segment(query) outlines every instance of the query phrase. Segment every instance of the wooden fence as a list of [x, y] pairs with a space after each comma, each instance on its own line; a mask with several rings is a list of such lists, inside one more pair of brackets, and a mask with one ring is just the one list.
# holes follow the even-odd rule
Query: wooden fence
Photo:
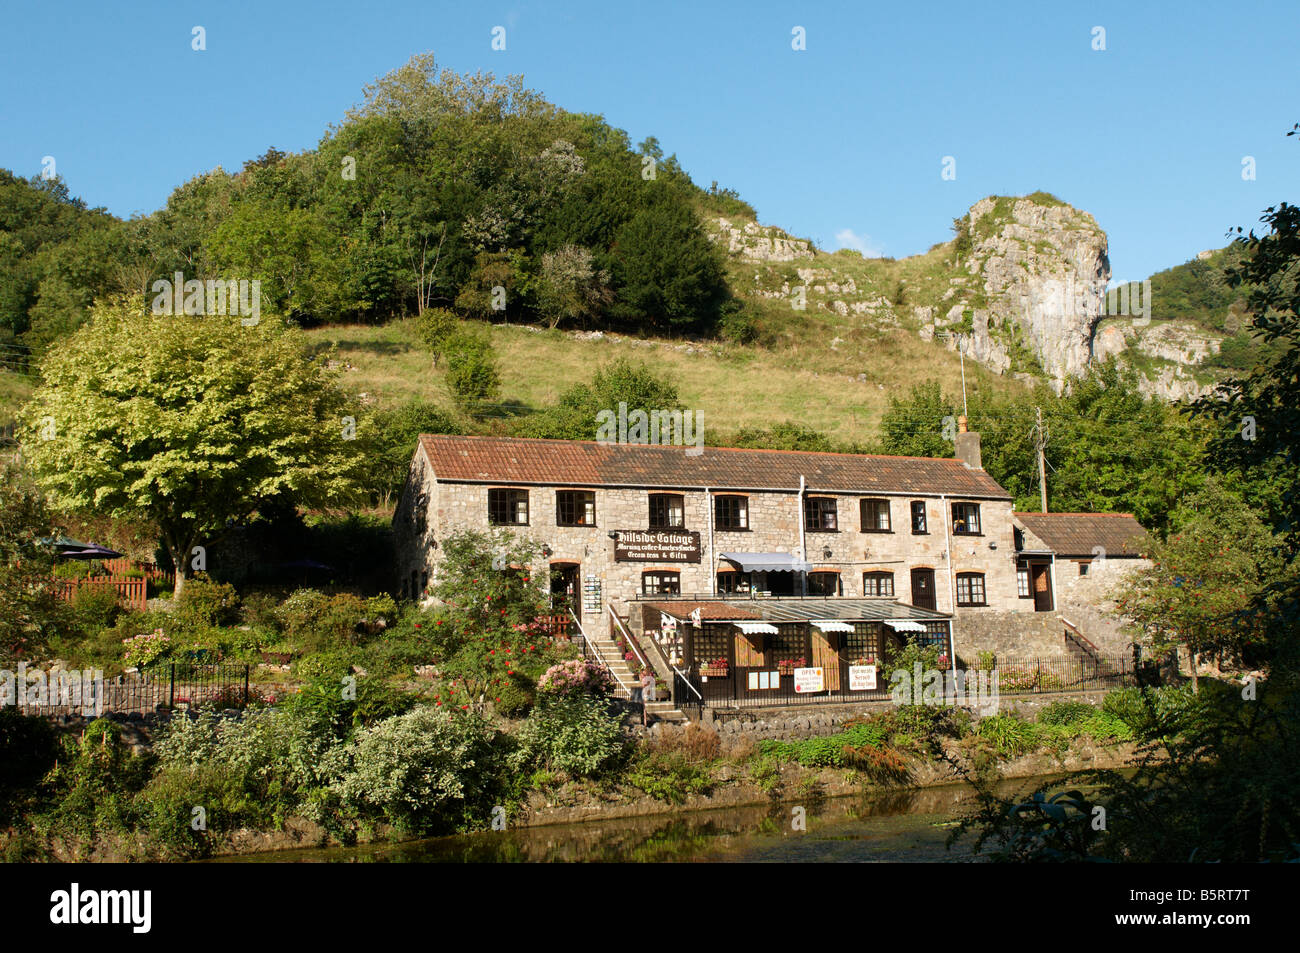
[[164, 571], [152, 563], [139, 562], [128, 557], [118, 557], [118, 558], [102, 560], [102, 564], [111, 576], [123, 576], [132, 571], [142, 572], [147, 579], [159, 583], [174, 584], [174, 573], [170, 571]]
[[107, 576], [66, 579], [55, 579], [51, 581], [56, 597], [62, 600], [70, 602], [74, 600], [78, 591], [84, 587], [101, 587], [112, 588], [117, 594], [119, 602], [125, 607], [142, 611], [146, 609], [148, 580], [144, 578], [111, 575]]

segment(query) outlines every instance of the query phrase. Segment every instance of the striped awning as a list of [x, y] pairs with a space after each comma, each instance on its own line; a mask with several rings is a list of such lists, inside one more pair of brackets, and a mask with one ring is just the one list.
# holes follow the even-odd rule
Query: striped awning
[[812, 624], [816, 626], [824, 632], [830, 632], [851, 633], [855, 631], [853, 625], [847, 622], [832, 620], [813, 620]]
[[769, 623], [759, 622], [736, 622], [735, 624], [745, 635], [760, 634], [776, 634], [780, 632], [777, 627]]
[[722, 552], [718, 555], [723, 559], [738, 565], [742, 571], [777, 572], [807, 572], [808, 564], [788, 553], [773, 552], [761, 553], [734, 553]]
[[885, 620], [884, 624], [898, 632], [925, 632], [926, 630], [922, 624], [909, 620]]

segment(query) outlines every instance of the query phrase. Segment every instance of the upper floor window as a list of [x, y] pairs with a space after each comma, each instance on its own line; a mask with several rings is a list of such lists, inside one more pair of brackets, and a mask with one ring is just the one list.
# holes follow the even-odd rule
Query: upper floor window
[[957, 588], [957, 606], [983, 606], [987, 605], [985, 589], [985, 576], [981, 573], [958, 573], [956, 578]]
[[863, 573], [863, 596], [882, 596], [891, 597], [895, 596], [894, 585], [894, 576], [892, 572], [876, 571], [871, 571]]
[[819, 571], [809, 573], [807, 577], [807, 590], [809, 595], [836, 596], [840, 594], [840, 573], [831, 571]]
[[747, 496], [720, 495], [715, 498], [715, 527], [720, 530], [748, 530]]
[[892, 532], [890, 504], [888, 500], [872, 499], [863, 499], [860, 504], [862, 532]]
[[651, 595], [656, 594], [680, 594], [680, 573], [673, 571], [651, 571], [643, 573], [642, 588], [643, 594]]
[[810, 531], [837, 531], [837, 508], [835, 499], [826, 497], [806, 497], [804, 503], [805, 530]]
[[953, 533], [959, 535], [981, 535], [980, 508], [979, 503], [967, 502], [956, 502], [952, 504], [953, 526]]
[[649, 528], [684, 528], [684, 496], [675, 494], [649, 494]]
[[1085, 576], [1089, 574], [1090, 565], [1090, 561], [1080, 561], [1078, 565], [1078, 572], [1079, 576]]
[[595, 505], [595, 493], [591, 491], [573, 491], [556, 491], [557, 526], [596, 526]]
[[749, 592], [751, 588], [749, 574], [738, 571], [719, 571], [716, 575], [716, 589], [718, 593], [744, 593]]
[[489, 522], [495, 525], [525, 525], [529, 523], [528, 502], [528, 490], [493, 488], [488, 490]]
[[910, 505], [911, 523], [911, 530], [914, 535], [928, 534], [926, 506], [925, 501], [911, 501]]
[[1022, 565], [1017, 567], [1017, 593], [1019, 598], [1027, 598], [1031, 597], [1030, 581], [1030, 574], [1028, 566]]

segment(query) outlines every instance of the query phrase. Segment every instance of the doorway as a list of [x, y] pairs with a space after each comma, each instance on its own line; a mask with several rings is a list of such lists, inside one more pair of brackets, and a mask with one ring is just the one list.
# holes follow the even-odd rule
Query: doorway
[[581, 605], [581, 582], [580, 563], [556, 563], [551, 565], [551, 606], [553, 613], [567, 618], [570, 609], [581, 623], [582, 616]]
[[1035, 611], [1040, 612], [1052, 611], [1054, 607], [1053, 603], [1051, 581], [1051, 569], [1049, 564], [1043, 563], [1032, 563], [1029, 568], [1031, 579], [1031, 586], [1034, 602]]

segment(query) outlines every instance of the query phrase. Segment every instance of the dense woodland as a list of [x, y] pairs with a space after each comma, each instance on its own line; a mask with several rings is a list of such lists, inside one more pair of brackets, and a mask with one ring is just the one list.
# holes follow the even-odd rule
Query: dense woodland
[[[123, 221], [72, 197], [62, 180], [0, 176], [0, 333], [38, 352], [82, 323], [92, 299], [111, 293], [147, 294], [153, 281], [182, 271], [186, 279], [261, 278], [264, 307], [298, 322], [381, 322], [437, 306], [454, 308], [465, 317], [693, 333], [711, 329], [729, 300], [720, 258], [699, 225], [702, 206], [753, 212], [724, 190], [701, 191], [652, 137], [636, 146], [599, 116], [565, 112], [524, 87], [518, 76], [499, 83], [489, 75], [462, 76], [436, 68], [431, 56], [420, 56], [366, 89], [363, 103], [327, 132], [316, 149], [291, 155], [272, 148], [233, 173], [218, 169], [178, 186], [158, 213]], [[492, 288], [504, 288], [504, 300], [493, 301]]]

